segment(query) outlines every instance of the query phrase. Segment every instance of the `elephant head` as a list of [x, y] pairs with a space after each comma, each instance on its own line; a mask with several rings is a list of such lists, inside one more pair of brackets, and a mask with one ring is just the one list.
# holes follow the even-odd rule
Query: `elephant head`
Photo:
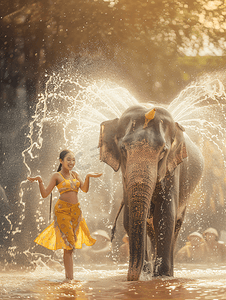
[[133, 106], [125, 111], [120, 118], [103, 122], [101, 126], [99, 143], [100, 153], [100, 160], [106, 163], [116, 171], [121, 167], [123, 178], [123, 182], [125, 209], [124, 217], [128, 214], [128, 222], [124, 220], [124, 226], [129, 236], [130, 254], [130, 258], [128, 276], [128, 280], [138, 280], [143, 265], [144, 257], [144, 248], [146, 229], [146, 222], [152, 196], [156, 186], [157, 182], [162, 182], [168, 171], [171, 175], [176, 168], [187, 156], [182, 126], [175, 122], [169, 112], [163, 108], [157, 107], [148, 110], [145, 106]]

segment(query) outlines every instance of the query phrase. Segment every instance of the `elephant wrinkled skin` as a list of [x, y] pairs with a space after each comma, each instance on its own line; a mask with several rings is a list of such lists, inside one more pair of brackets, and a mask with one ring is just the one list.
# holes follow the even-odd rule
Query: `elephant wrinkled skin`
[[128, 281], [138, 280], [146, 258], [146, 233], [150, 238], [154, 256], [153, 276], [173, 276], [173, 253], [176, 240], [184, 218], [188, 198], [200, 180], [203, 170], [203, 157], [198, 148], [184, 132], [184, 128], [174, 121], [169, 112], [165, 108], [157, 107], [150, 110], [143, 106], [133, 106], [126, 110], [121, 117], [101, 123], [99, 146], [100, 150], [100, 160], [106, 163], [117, 172], [121, 166], [123, 185], [124, 220], [124, 226], [129, 238], [130, 254], [128, 276]]

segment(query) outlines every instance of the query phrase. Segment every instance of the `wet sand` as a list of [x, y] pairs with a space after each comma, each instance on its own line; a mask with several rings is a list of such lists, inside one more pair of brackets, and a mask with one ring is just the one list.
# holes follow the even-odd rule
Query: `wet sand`
[[127, 282], [126, 278], [128, 265], [96, 265], [91, 267], [87, 265], [75, 267], [74, 280], [68, 281], [64, 281], [64, 271], [45, 266], [37, 267], [35, 271], [30, 272], [2, 271], [0, 274], [0, 299], [42, 299], [53, 300], [58, 299], [62, 300], [71, 299], [86, 299], [90, 300], [99, 299], [140, 299], [144, 300], [149, 299], [176, 299], [180, 300], [191, 299], [210, 299], [208, 300], [226, 299], [226, 266], [222, 265], [214, 265], [210, 266], [200, 265], [176, 265], [174, 278], [152, 278], [142, 274], [140, 281], [134, 282]]

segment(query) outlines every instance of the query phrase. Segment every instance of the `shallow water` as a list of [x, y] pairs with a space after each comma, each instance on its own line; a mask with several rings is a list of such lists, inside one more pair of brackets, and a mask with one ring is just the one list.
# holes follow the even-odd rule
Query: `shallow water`
[[174, 278], [166, 278], [158, 279], [148, 278], [141, 274], [141, 280], [136, 282], [127, 282], [126, 279], [128, 265], [96, 265], [91, 267], [86, 265], [75, 266], [74, 276], [74, 280], [66, 282], [64, 279], [64, 270], [59, 268], [56, 269], [45, 266], [36, 268], [36, 270], [31, 272], [2, 271], [0, 274], [0, 299], [44, 299], [51, 300], [59, 299], [63, 300], [70, 299], [138, 299], [181, 299], [210, 299], [214, 300], [221, 299], [226, 299], [226, 265], [214, 265], [210, 266], [193, 264], [180, 265], [176, 265]]

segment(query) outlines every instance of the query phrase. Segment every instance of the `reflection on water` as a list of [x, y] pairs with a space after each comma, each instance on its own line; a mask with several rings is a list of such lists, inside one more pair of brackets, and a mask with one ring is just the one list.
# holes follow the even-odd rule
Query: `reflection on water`
[[47, 267], [37, 267], [35, 271], [31, 272], [0, 272], [0, 299], [46, 299], [51, 300], [59, 299], [63, 300], [70, 299], [141, 299], [176, 299], [180, 300], [191, 299], [226, 299], [226, 266], [222, 265], [214, 265], [210, 266], [189, 264], [185, 265], [180, 264], [176, 265], [174, 278], [165, 278], [157, 279], [147, 278], [143, 275], [140, 281], [134, 282], [126, 282], [128, 264], [120, 265], [112, 265], [94, 265], [96, 266], [80, 265], [75, 267], [74, 280], [68, 282], [64, 281], [64, 271]]

